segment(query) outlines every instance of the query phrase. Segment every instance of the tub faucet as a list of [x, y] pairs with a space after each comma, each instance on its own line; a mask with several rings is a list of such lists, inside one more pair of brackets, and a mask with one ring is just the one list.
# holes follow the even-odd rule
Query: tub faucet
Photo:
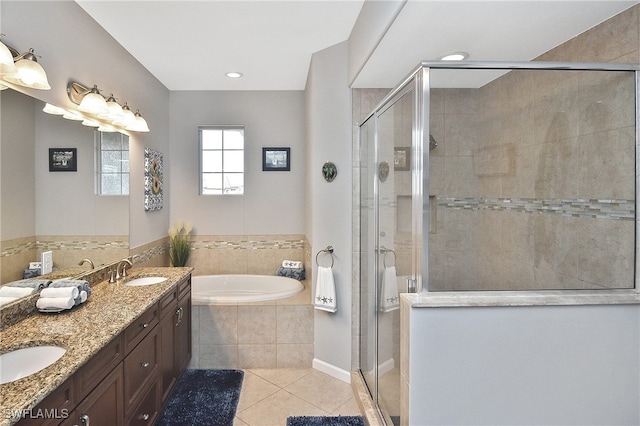
[[[128, 264], [130, 268], [132, 267], [132, 263], [129, 259], [125, 258], [120, 261], [116, 267], [116, 279], [119, 279], [126, 276], [126, 265]], [[122, 272], [120, 275], [120, 270], [122, 264]]]
[[78, 266], [82, 266], [85, 263], [89, 263], [92, 270], [95, 269], [94, 263], [88, 258], [84, 258], [86, 259], [82, 259], [78, 264]]

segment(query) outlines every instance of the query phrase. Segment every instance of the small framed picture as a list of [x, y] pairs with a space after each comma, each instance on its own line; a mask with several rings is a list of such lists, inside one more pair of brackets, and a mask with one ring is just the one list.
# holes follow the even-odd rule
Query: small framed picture
[[77, 172], [77, 148], [49, 148], [49, 172]]
[[410, 171], [411, 161], [410, 163], [411, 147], [394, 147], [394, 170], [399, 171]]
[[290, 171], [290, 148], [264, 148], [263, 146], [262, 157], [263, 166], [262, 171]]

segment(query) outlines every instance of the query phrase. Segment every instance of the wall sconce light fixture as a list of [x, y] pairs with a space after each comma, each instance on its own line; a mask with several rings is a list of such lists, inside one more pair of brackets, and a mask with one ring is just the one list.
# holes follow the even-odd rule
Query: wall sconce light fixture
[[106, 100], [101, 94], [96, 84], [91, 89], [76, 82], [69, 82], [67, 88], [68, 97], [74, 104], [78, 105], [78, 110], [84, 114], [84, 120], [83, 124], [110, 130], [111, 131], [126, 130], [140, 132], [150, 132], [149, 128], [146, 122], [139, 112], [133, 113], [125, 101], [121, 107], [112, 93]]
[[51, 89], [45, 72], [42, 66], [38, 63], [32, 47], [25, 53], [21, 54], [15, 49], [0, 42], [0, 79], [13, 84], [25, 87], [42, 90], [47, 90]]

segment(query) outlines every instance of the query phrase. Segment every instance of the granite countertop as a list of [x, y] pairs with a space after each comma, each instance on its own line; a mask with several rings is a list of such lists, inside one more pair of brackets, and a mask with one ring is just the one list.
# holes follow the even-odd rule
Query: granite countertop
[[554, 306], [593, 305], [632, 304], [640, 304], [640, 292], [632, 289], [628, 290], [584, 290], [548, 291], [487, 291], [433, 292], [424, 294], [406, 293], [400, 296], [413, 308], [462, 307], [501, 306]]
[[[132, 268], [126, 277], [113, 284], [103, 281], [92, 285], [92, 295], [85, 303], [67, 311], [46, 314], [36, 313], [11, 326], [0, 331], [0, 354], [21, 348], [46, 344], [64, 347], [67, 351], [57, 362], [37, 373], [16, 381], [0, 385], [0, 409], [2, 413], [0, 420], [0, 426], [15, 424], [20, 418], [20, 412], [34, 407], [72, 375], [93, 356], [116, 336], [125, 330], [132, 322], [166, 294], [183, 278], [192, 272], [193, 268], [160, 267], [156, 268]], [[167, 281], [155, 285], [132, 287], [124, 285], [125, 281], [145, 276], [159, 276], [168, 277]]]

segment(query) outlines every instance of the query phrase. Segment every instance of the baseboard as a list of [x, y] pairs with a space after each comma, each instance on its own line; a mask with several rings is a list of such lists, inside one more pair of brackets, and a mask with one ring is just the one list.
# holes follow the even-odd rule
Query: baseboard
[[342, 381], [348, 384], [352, 383], [351, 382], [351, 373], [348, 371], [339, 368], [331, 364], [325, 362], [318, 359], [314, 358], [312, 362], [312, 367], [317, 370], [329, 375]]

